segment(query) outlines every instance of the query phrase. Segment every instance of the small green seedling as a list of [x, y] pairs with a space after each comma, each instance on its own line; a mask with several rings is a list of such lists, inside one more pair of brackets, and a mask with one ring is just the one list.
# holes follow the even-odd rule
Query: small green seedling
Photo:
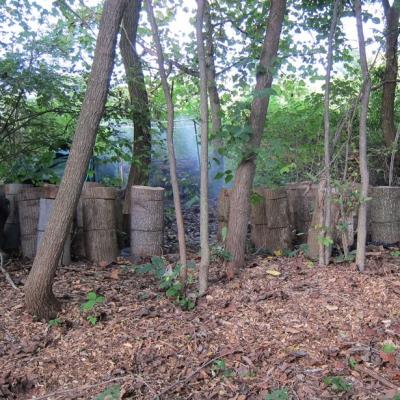
[[[214, 262], [222, 261], [222, 262], [226, 261], [230, 261], [232, 260], [232, 256], [230, 252], [225, 249], [223, 245], [219, 244], [217, 244], [211, 248], [211, 260]], [[224, 241], [227, 238], [225, 237]]]
[[[85, 303], [81, 304], [81, 310], [84, 311], [92, 311], [97, 304], [99, 304], [103, 303], [105, 299], [104, 296], [99, 296], [94, 292], [92, 291], [87, 294], [87, 300]], [[87, 320], [92, 326], [96, 325], [97, 321], [97, 317], [93, 315], [87, 315]]]
[[97, 317], [92, 315], [90, 315], [87, 317], [87, 321], [93, 326], [95, 326], [97, 322]]
[[104, 296], [99, 296], [94, 292], [89, 292], [87, 295], [87, 301], [81, 305], [81, 310], [84, 311], [90, 311], [94, 308], [96, 304], [100, 304], [104, 302], [105, 299]]
[[265, 399], [266, 400], [287, 400], [289, 399], [289, 395], [287, 390], [285, 389], [276, 389], [278, 390], [274, 390], [267, 395]]
[[120, 385], [115, 385], [107, 388], [97, 396], [94, 400], [119, 400], [120, 398], [120, 389], [121, 389]]
[[322, 244], [324, 247], [328, 247], [332, 245], [333, 243], [333, 241], [331, 237], [327, 236], [318, 236], [318, 242]]
[[218, 376], [216, 375], [220, 374], [225, 377], [230, 377], [233, 375], [233, 371], [229, 369], [226, 368], [226, 365], [225, 360], [221, 359], [219, 359], [214, 362], [211, 367], [211, 372], [213, 377]]
[[325, 385], [330, 387], [333, 391], [338, 392], [345, 392], [349, 391], [352, 387], [352, 385], [346, 382], [346, 381], [343, 377], [339, 376], [327, 376], [323, 378], [323, 382]]
[[348, 360], [348, 365], [351, 369], [355, 369], [358, 363], [357, 362], [353, 357], [350, 357]]
[[[195, 308], [195, 302], [190, 298], [185, 295], [183, 286], [179, 279], [181, 268], [179, 264], [168, 270], [166, 260], [160, 257], [152, 257], [150, 263], [140, 265], [135, 267], [135, 272], [142, 274], [151, 274], [158, 280], [160, 289], [165, 291], [167, 297], [173, 299], [176, 304], [181, 307], [182, 310], [189, 311]], [[189, 261], [186, 268], [195, 269], [196, 265], [195, 262], [191, 262]]]
[[400, 257], [400, 250], [396, 250], [394, 251], [393, 251], [389, 254], [393, 257]]
[[382, 352], [388, 354], [394, 353], [397, 349], [397, 347], [392, 343], [384, 343], [382, 347]]
[[57, 327], [61, 325], [62, 323], [62, 321], [58, 318], [54, 318], [56, 319], [52, 319], [48, 321], [48, 325], [51, 327]]

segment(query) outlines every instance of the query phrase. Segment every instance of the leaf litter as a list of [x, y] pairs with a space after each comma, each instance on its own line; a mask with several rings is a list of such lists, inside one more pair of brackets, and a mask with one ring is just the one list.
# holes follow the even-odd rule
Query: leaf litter
[[[395, 399], [400, 391], [400, 262], [382, 253], [369, 258], [367, 272], [361, 275], [352, 264], [341, 264], [323, 268], [310, 268], [308, 260], [302, 257], [253, 257], [235, 280], [228, 282], [220, 278], [222, 265], [212, 265], [210, 290], [205, 297], [198, 299], [196, 309], [184, 312], [160, 291], [154, 277], [135, 273], [122, 262], [106, 267], [97, 267], [82, 262], [59, 268], [54, 289], [63, 302], [63, 310], [52, 324], [34, 321], [24, 308], [22, 294], [12, 289], [5, 280], [0, 280], [0, 399], [90, 399], [94, 398], [153, 399], [219, 399], [242, 400], [280, 398], [307, 400], [330, 399]], [[90, 324], [81, 308], [91, 291], [105, 298], [92, 309], [97, 322]], [[21, 286], [27, 277], [29, 265], [14, 264], [9, 272]], [[115, 398], [106, 393], [118, 393]]]

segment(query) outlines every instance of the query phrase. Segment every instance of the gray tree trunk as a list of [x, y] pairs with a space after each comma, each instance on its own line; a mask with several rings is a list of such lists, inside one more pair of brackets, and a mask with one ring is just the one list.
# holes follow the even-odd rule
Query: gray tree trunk
[[123, 207], [124, 214], [129, 214], [129, 208], [131, 185], [148, 185], [149, 173], [151, 158], [151, 121], [148, 97], [143, 71], [141, 59], [136, 50], [136, 41], [138, 24], [142, 5], [142, 0], [130, 0], [125, 10], [121, 27], [121, 33], [120, 48], [125, 71], [129, 94], [134, 131], [133, 151], [134, 159], [130, 169]]
[[[265, 122], [269, 101], [269, 94], [262, 92], [271, 88], [273, 79], [274, 69], [286, 7], [286, 0], [272, 0], [269, 13], [266, 32], [261, 54], [259, 66], [257, 74], [255, 92], [263, 94], [254, 98], [251, 108], [250, 123], [252, 133], [249, 144], [251, 148], [256, 149], [259, 147], [264, 130]], [[244, 155], [243, 159], [239, 165], [235, 175], [234, 185], [232, 189], [230, 207], [236, 212], [231, 212], [229, 217], [228, 230], [226, 242], [226, 248], [231, 256], [231, 260], [226, 263], [226, 270], [228, 279], [232, 279], [237, 272], [238, 268], [244, 264], [245, 250], [245, 244], [250, 213], [250, 195], [255, 173], [256, 161], [256, 153], [249, 155]]]
[[357, 28], [360, 58], [363, 80], [363, 85], [361, 99], [361, 105], [359, 121], [359, 150], [360, 164], [361, 186], [361, 202], [359, 208], [358, 218], [357, 241], [356, 264], [359, 270], [363, 272], [365, 268], [365, 261], [367, 230], [367, 205], [366, 200], [368, 196], [369, 180], [369, 175], [367, 157], [367, 121], [368, 107], [371, 88], [371, 82], [368, 69], [363, 28], [362, 15], [361, 0], [354, 0], [354, 4]]
[[199, 273], [199, 295], [202, 296], [207, 292], [208, 282], [208, 273], [210, 253], [209, 248], [209, 235], [208, 206], [208, 107], [207, 84], [207, 75], [205, 49], [204, 43], [203, 28], [205, 5], [205, 0], [197, 0], [196, 37], [197, 35], [197, 50], [199, 66], [200, 80], [200, 112], [201, 134], [201, 171], [200, 194], [200, 223], [201, 257]]
[[321, 233], [323, 240], [320, 241], [319, 250], [319, 266], [328, 266], [332, 247], [328, 241], [333, 239], [331, 216], [331, 197], [330, 154], [330, 94], [331, 74], [333, 62], [333, 43], [337, 25], [339, 6], [342, 0], [335, 0], [333, 7], [333, 12], [328, 41], [327, 63], [326, 68], [324, 104], [324, 173], [321, 180], [319, 197], [321, 198], [322, 210], [320, 224], [323, 229]]
[[153, 38], [157, 51], [157, 58], [160, 76], [167, 107], [168, 120], [167, 127], [167, 143], [170, 172], [170, 176], [173, 194], [178, 233], [179, 250], [181, 269], [181, 278], [184, 285], [186, 284], [187, 270], [186, 247], [184, 227], [179, 187], [176, 170], [176, 160], [173, 140], [174, 128], [174, 108], [173, 101], [164, 65], [164, 56], [157, 24], [155, 17], [151, 0], [146, 0], [145, 3], [152, 32]]
[[217, 172], [224, 172], [224, 159], [219, 150], [223, 147], [223, 142], [221, 137], [222, 121], [222, 110], [216, 81], [215, 54], [213, 35], [214, 30], [212, 24], [209, 6], [207, 1], [205, 1], [204, 19], [205, 29], [205, 41], [206, 45], [205, 50], [206, 61], [207, 83], [211, 121], [212, 144], [211, 165], [211, 170], [213, 178]]
[[61, 307], [53, 292], [52, 287], [57, 266], [74, 212], [78, 203], [80, 193], [85, 179], [97, 132], [104, 110], [113, 66], [118, 33], [124, 10], [128, 2], [127, 0], [106, 0], [103, 9], [93, 62], [85, 97], [82, 106], [69, 156], [52, 213], [40, 247], [25, 286], [25, 300], [27, 311], [41, 319], [47, 319], [54, 318]]

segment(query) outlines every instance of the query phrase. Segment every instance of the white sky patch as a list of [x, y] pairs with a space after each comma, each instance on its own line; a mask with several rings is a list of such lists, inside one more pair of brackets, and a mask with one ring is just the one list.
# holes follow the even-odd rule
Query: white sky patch
[[[175, 17], [168, 27], [171, 38], [175, 38], [178, 42], [182, 50], [193, 40], [194, 27], [191, 18], [194, 16], [196, 4], [194, 0], [183, 0], [182, 7], [177, 7], [175, 11]], [[367, 44], [367, 57], [371, 63], [375, 58], [378, 51], [378, 57], [383, 57], [383, 48], [375, 37], [382, 37], [384, 29], [384, 20], [382, 7], [380, 3], [367, 5], [363, 8], [375, 17], [380, 18], [380, 24], [375, 24], [370, 20], [364, 24], [364, 31]], [[342, 19], [344, 30], [348, 41], [355, 54], [358, 58], [358, 43], [355, 17], [346, 17]], [[226, 59], [222, 61], [227, 65], [219, 65], [220, 68], [230, 64], [233, 58], [238, 56], [239, 51], [247, 43], [240, 43], [232, 48]], [[305, 42], [310, 43], [316, 42], [312, 32], [304, 32], [293, 36], [294, 40], [299, 43]], [[39, 5], [50, 10], [51, 6], [55, 3], [55, 0], [36, 0]], [[84, 0], [82, 3], [88, 6], [97, 6], [102, 0]], [[39, 31], [46, 28], [45, 26], [41, 27], [37, 22], [37, 18], [32, 18], [32, 27]], [[150, 68], [157, 69], [157, 64], [154, 56], [147, 57], [150, 64]], [[235, 36], [233, 28], [226, 24], [225, 28], [229, 36]], [[317, 66], [319, 75], [325, 75], [325, 69], [322, 64], [318, 64]], [[313, 89], [317, 89], [321, 87], [322, 81], [318, 81], [311, 85]], [[334, 70], [341, 74], [341, 65], [334, 65]], [[56, 18], [48, 15], [48, 21], [56, 23]], [[150, 47], [153, 41], [147, 37], [147, 43]], [[228, 78], [224, 85], [231, 86]], [[19, 27], [15, 26], [15, 32], [18, 32]], [[297, 62], [294, 58], [293, 63], [295, 67]], [[118, 69], [118, 76], [123, 71]], [[89, 59], [84, 60], [90, 63]], [[184, 63], [184, 59], [179, 61]], [[143, 14], [142, 21], [145, 19]]]

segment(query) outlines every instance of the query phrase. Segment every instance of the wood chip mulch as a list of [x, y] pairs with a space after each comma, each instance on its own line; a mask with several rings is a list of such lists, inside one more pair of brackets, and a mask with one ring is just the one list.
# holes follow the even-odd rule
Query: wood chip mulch
[[[360, 274], [352, 264], [335, 265], [320, 269], [301, 256], [292, 258], [258, 257], [251, 260], [235, 281], [227, 282], [219, 278], [220, 265], [213, 265], [209, 294], [198, 301], [196, 309], [187, 313], [181, 310], [159, 290], [154, 277], [138, 274], [124, 265], [114, 265], [104, 268], [78, 263], [58, 269], [54, 291], [64, 304], [57, 326], [35, 321], [25, 310], [22, 291], [16, 292], [0, 274], [0, 399], [92, 399], [108, 387], [119, 384], [123, 399], [226, 399], [237, 400], [264, 399], [275, 389], [286, 389], [290, 400], [339, 399], [395, 399], [400, 390], [400, 259], [379, 253], [369, 258], [366, 273]], [[95, 326], [90, 325], [80, 307], [90, 290], [105, 297], [105, 302], [96, 306], [95, 313], [99, 320]], [[15, 263], [7, 268], [14, 280], [22, 287], [30, 267]], [[323, 381], [326, 376], [341, 377], [348, 390], [341, 391]]]

